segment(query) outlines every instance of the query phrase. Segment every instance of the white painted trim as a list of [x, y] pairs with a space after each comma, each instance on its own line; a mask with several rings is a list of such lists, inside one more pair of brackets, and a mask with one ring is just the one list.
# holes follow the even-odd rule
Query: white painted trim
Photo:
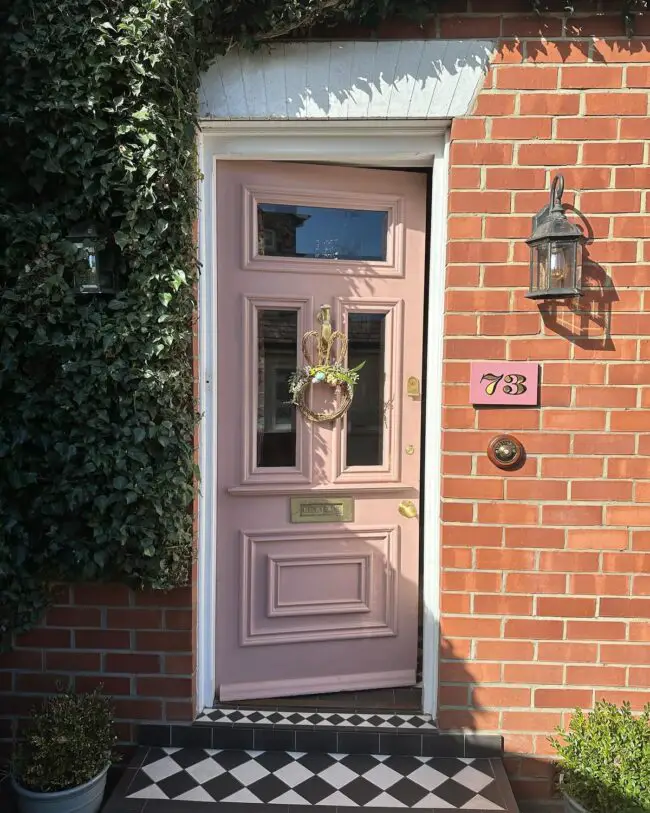
[[[217, 332], [216, 313], [216, 203], [215, 172], [217, 160], [293, 160], [372, 165], [383, 167], [396, 165], [395, 154], [400, 158], [399, 166], [433, 166], [428, 321], [427, 350], [424, 472], [421, 493], [426, 495], [423, 526], [424, 576], [423, 595], [424, 613], [423, 695], [424, 711], [435, 716], [437, 704], [440, 542], [439, 523], [442, 366], [442, 341], [448, 152], [447, 143], [441, 131], [448, 122], [391, 122], [380, 125], [376, 122], [355, 122], [303, 123], [264, 121], [237, 126], [232, 122], [204, 126], [200, 144], [203, 179], [201, 185], [200, 254], [203, 267], [199, 282], [200, 400], [203, 417], [200, 439], [200, 463], [202, 471], [202, 488], [199, 496], [198, 571], [198, 647], [196, 711], [213, 705], [215, 690], [216, 593], [218, 586], [215, 564], [216, 518], [216, 383], [217, 377], [215, 343]], [[242, 153], [240, 136], [245, 133], [249, 147]], [[416, 131], [417, 143], [408, 140]], [[341, 138], [345, 141], [345, 150], [340, 150]]]
[[[443, 135], [450, 123], [448, 119], [435, 120], [373, 121], [369, 120], [323, 121], [201, 121], [200, 126], [205, 138], [215, 137], [218, 145], [215, 157], [228, 160], [263, 160], [320, 162], [397, 168], [404, 166], [431, 167], [432, 137]], [[364, 142], [360, 152], [360, 140]]]
[[447, 232], [447, 217], [449, 154], [449, 132], [439, 151], [434, 155], [431, 194], [430, 248], [426, 348], [426, 381], [424, 462], [421, 492], [424, 496], [423, 527], [423, 689], [423, 711], [436, 717], [439, 679], [441, 567], [441, 530], [440, 514], [441, 492], [444, 312]]
[[217, 369], [216, 336], [216, 286], [203, 276], [215, 267], [215, 247], [216, 223], [214, 218], [215, 204], [214, 184], [207, 180], [213, 178], [212, 166], [214, 162], [205, 146], [203, 135], [199, 132], [198, 147], [202, 179], [199, 185], [199, 217], [198, 230], [200, 273], [198, 287], [198, 343], [199, 409], [202, 417], [198, 433], [198, 459], [202, 477], [199, 488], [197, 518], [197, 562], [196, 567], [197, 591], [196, 682], [195, 713], [199, 714], [206, 705], [214, 703], [216, 636], [216, 547], [214, 543], [216, 528], [216, 472], [211, 464], [216, 458], [217, 401], [215, 391]]

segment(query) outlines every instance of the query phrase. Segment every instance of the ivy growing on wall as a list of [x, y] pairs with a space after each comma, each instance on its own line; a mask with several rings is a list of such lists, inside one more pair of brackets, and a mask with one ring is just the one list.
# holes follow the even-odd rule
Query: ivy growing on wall
[[[0, 636], [31, 626], [47, 602], [49, 585], [58, 581], [116, 579], [165, 589], [188, 581], [192, 555], [192, 499], [196, 477], [193, 443], [196, 415], [193, 397], [192, 332], [197, 270], [193, 240], [197, 181], [195, 143], [198, 75], [210, 58], [236, 44], [248, 47], [317, 26], [349, 20], [371, 26], [388, 15], [426, 16], [437, 9], [433, 0], [48, 0], [5, 0], [0, 11], [0, 57], [4, 78], [0, 93], [1, 160], [0, 170]], [[127, 263], [118, 294], [111, 299], [74, 298], [72, 283], [77, 260], [65, 241], [72, 227], [81, 220], [94, 220], [111, 229]], [[646, 5], [621, 1], [622, 11]], [[543, 11], [544, 2], [530, 1]]]

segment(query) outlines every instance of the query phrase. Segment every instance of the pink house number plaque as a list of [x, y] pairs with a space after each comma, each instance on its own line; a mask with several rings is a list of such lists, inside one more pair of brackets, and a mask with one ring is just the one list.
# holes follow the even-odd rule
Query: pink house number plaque
[[480, 362], [472, 362], [470, 376], [470, 399], [473, 404], [484, 405], [515, 406], [534, 406], [538, 404], [539, 364], [532, 362], [519, 362], [484, 361]]

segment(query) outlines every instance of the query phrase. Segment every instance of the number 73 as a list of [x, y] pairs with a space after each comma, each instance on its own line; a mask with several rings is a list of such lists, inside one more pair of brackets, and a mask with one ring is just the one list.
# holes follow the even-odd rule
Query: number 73
[[488, 381], [485, 391], [487, 395], [491, 396], [495, 393], [499, 383], [503, 380], [502, 392], [507, 395], [521, 395], [527, 391], [526, 383], [526, 376], [519, 374], [498, 375], [487, 373], [482, 376], [481, 381]]

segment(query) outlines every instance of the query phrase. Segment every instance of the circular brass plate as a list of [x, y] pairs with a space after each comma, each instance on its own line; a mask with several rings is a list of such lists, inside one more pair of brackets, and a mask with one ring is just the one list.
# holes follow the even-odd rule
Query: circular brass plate
[[501, 435], [492, 439], [488, 445], [487, 454], [490, 461], [496, 466], [502, 469], [511, 469], [518, 465], [522, 460], [524, 453], [524, 448], [520, 441], [514, 437], [509, 435]]

